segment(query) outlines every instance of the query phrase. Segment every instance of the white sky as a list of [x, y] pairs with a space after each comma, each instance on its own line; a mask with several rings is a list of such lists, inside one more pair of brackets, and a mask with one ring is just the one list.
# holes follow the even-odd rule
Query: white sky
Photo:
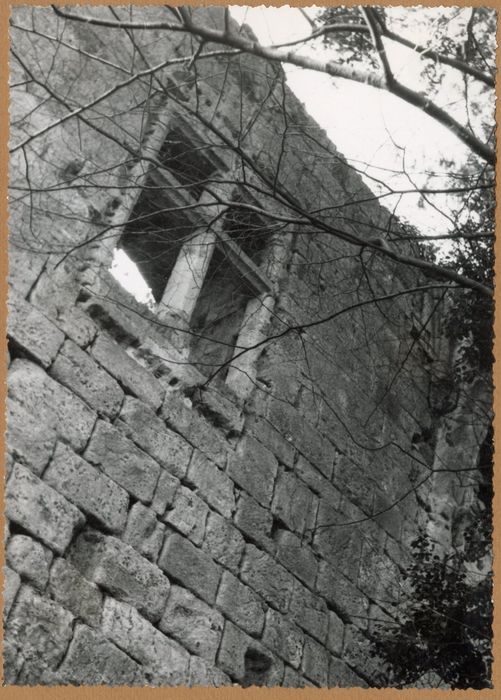
[[[285, 65], [285, 69], [289, 86], [303, 103], [310, 114], [326, 131], [333, 144], [354, 165], [362, 169], [369, 163], [371, 174], [385, 181], [390, 177], [388, 170], [400, 170], [405, 156], [405, 169], [419, 186], [425, 183], [424, 170], [441, 171], [440, 156], [456, 157], [460, 162], [466, 158], [466, 149], [452, 133], [416, 108], [385, 92], [346, 80], [334, 79], [325, 74]], [[261, 43], [269, 45], [304, 37], [310, 33], [311, 27], [298, 8], [288, 6], [276, 7], [260, 6], [256, 7], [232, 6], [231, 11], [236, 20], [250, 25]], [[448, 219], [430, 207], [419, 207], [417, 195], [405, 195], [398, 205], [397, 214], [413, 223], [425, 234], [446, 234], [450, 226]], [[392, 67], [398, 77], [415, 89], [419, 89], [420, 60], [414, 52], [389, 42], [385, 45]], [[112, 272], [119, 281], [142, 301], [151, 301], [151, 294], [136, 268], [123, 251], [116, 251]], [[429, 36], [429, 23], [421, 26], [414, 24], [411, 29], [412, 38], [423, 44], [427, 43]], [[393, 175], [392, 188], [410, 189], [412, 185], [406, 177]], [[441, 92], [442, 107], [454, 99], [454, 85], [449, 93], [446, 84]], [[384, 205], [391, 209], [397, 202], [396, 197], [384, 199]], [[446, 197], [436, 203], [446, 209]], [[317, 43], [314, 51], [324, 51]], [[306, 8], [307, 12], [314, 12], [313, 8]], [[462, 11], [458, 9], [458, 22]], [[312, 50], [304, 47], [301, 51]]]

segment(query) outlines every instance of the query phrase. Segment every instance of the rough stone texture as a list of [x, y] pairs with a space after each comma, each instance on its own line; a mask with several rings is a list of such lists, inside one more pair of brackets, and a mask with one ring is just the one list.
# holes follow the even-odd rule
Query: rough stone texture
[[84, 625], [78, 625], [76, 629], [67, 654], [58, 671], [61, 683], [69, 683], [77, 685], [142, 685], [145, 681], [140, 666], [130, 657], [100, 634]]
[[[280, 685], [283, 678], [284, 668], [282, 662], [271, 654], [263, 645], [250, 637], [230, 622], [226, 621], [217, 660], [218, 666], [233, 679], [244, 685], [265, 685], [269, 686]], [[258, 671], [253, 673], [252, 668], [246, 658], [255, 657], [256, 652], [259, 658]]]
[[271, 605], [281, 612], [287, 612], [292, 591], [292, 577], [282, 566], [278, 564], [266, 553], [261, 551], [252, 545], [247, 545], [241, 568], [241, 577], [244, 582], [256, 591]]
[[231, 517], [235, 507], [234, 485], [230, 478], [214, 464], [202, 454], [199, 450], [195, 450], [190, 463], [186, 477], [186, 481], [195, 488], [200, 496], [214, 509], [225, 517]]
[[266, 621], [263, 636], [263, 643], [286, 662], [296, 669], [300, 666], [303, 651], [304, 639], [304, 635], [299, 629], [289, 622], [286, 617], [269, 608], [266, 615]]
[[144, 556], [151, 561], [156, 562], [163, 542], [165, 531], [165, 526], [158, 522], [154, 511], [149, 509], [138, 501], [130, 510], [125, 531], [123, 535], [123, 540], [135, 548]]
[[58, 553], [63, 553], [71, 539], [76, 528], [81, 527], [84, 522], [84, 518], [81, 512], [53, 489], [21, 465], [15, 465], [13, 469], [6, 488], [6, 516], [32, 534]]
[[273, 519], [271, 513], [266, 509], [261, 506], [250, 496], [242, 492], [239, 497], [234, 521], [236, 525], [244, 534], [246, 538], [271, 552], [275, 552], [275, 544], [271, 538], [271, 534], [273, 523]]
[[190, 657], [189, 687], [195, 686], [214, 687], [227, 686], [232, 684], [231, 680], [228, 676], [215, 666], [208, 663], [202, 658], [197, 656]]
[[181, 478], [185, 476], [193, 449], [189, 444], [173, 431], [168, 429], [147, 405], [135, 398], [126, 395], [119, 417], [126, 423], [128, 437], [176, 477]]
[[16, 359], [10, 365], [8, 379], [8, 394], [20, 403], [32, 416], [36, 417], [41, 425], [45, 425], [56, 432], [60, 437], [68, 441], [76, 451], [83, 449], [89, 437], [95, 422], [95, 414], [76, 396], [48, 376], [43, 369], [32, 363], [25, 360]]
[[14, 535], [9, 541], [7, 546], [6, 557], [7, 563], [28, 583], [39, 589], [44, 589], [49, 579], [49, 569], [53, 555], [38, 542], [29, 537], [22, 535]]
[[99, 421], [84, 454], [86, 460], [100, 467], [108, 476], [119, 484], [134, 497], [146, 503], [151, 503], [160, 472], [160, 467], [157, 463], [125, 437], [114, 427], [103, 421]]
[[291, 599], [289, 615], [292, 620], [300, 627], [323, 644], [326, 638], [328, 627], [328, 613], [327, 606], [324, 599], [313, 593], [298, 581], [295, 581]]
[[6, 625], [5, 632], [10, 644], [15, 648], [24, 660], [23, 669], [23, 682], [28, 685], [37, 685], [41, 675], [45, 669], [54, 670], [63, 658], [72, 635], [73, 615], [59, 605], [35, 593], [31, 588], [23, 586], [19, 592], [12, 608]]
[[149, 562], [128, 545], [110, 536], [105, 536], [93, 531], [82, 532], [77, 539], [70, 552], [71, 561], [82, 573], [85, 577], [99, 585], [117, 598], [134, 606], [147, 618], [152, 621], [158, 620], [164, 608], [170, 586], [168, 579], [164, 576], [158, 567]]
[[123, 399], [123, 391], [114, 379], [102, 369], [82, 350], [72, 341], [67, 340], [64, 344], [51, 368], [51, 376], [75, 393], [88, 404], [99, 413], [113, 418], [118, 412]]
[[16, 461], [30, 468], [35, 474], [40, 475], [47, 464], [52, 454], [56, 440], [56, 434], [55, 430], [46, 425], [15, 401], [7, 400], [7, 434], [6, 439], [8, 448]]
[[127, 492], [116, 483], [73, 452], [70, 448], [58, 442], [50, 464], [44, 474], [44, 481], [55, 489], [87, 515], [96, 520], [104, 529], [114, 533], [120, 533], [125, 525], [129, 500]]
[[317, 590], [322, 597], [337, 610], [349, 617], [352, 617], [354, 623], [362, 628], [367, 627], [367, 620], [369, 605], [367, 597], [339, 571], [333, 566], [326, 562], [321, 562], [319, 566], [319, 571], [316, 586]]
[[156, 686], [169, 685], [186, 685], [189, 677], [189, 665], [190, 657], [187, 651], [158, 631], [152, 624], [140, 616], [136, 609], [125, 603], [117, 601], [112, 598], [106, 598], [103, 610], [102, 631], [105, 636], [142, 665], [147, 684]]
[[129, 355], [106, 333], [99, 333], [92, 347], [92, 357], [128, 391], [150, 406], [155, 410], [159, 408], [162, 403], [165, 392], [156, 378], [139, 364]]
[[173, 476], [166, 471], [162, 470], [160, 474], [151, 505], [152, 510], [160, 516], [164, 515], [167, 508], [173, 504], [177, 490], [178, 490], [180, 483], [179, 479]]
[[317, 576], [318, 562], [311, 548], [294, 534], [285, 530], [281, 530], [276, 538], [277, 546], [277, 558], [286, 568], [304, 583], [313, 588]]
[[259, 636], [263, 628], [265, 616], [264, 612], [265, 606], [258, 596], [254, 593], [252, 589], [245, 585], [229, 572], [224, 571], [222, 577], [217, 596], [216, 603], [218, 607], [222, 610], [223, 614], [248, 633], [254, 636]]
[[194, 544], [199, 545], [202, 543], [204, 535], [206, 518], [209, 510], [206, 504], [192, 491], [184, 486], [180, 486], [176, 494], [176, 498], [171, 507], [164, 516], [163, 520], [177, 530], [190, 539]]
[[230, 457], [227, 470], [230, 477], [258, 501], [262, 506], [269, 506], [272, 497], [274, 481], [278, 466], [277, 461], [273, 454], [258, 442], [247, 435], [239, 444], [236, 454]]
[[10, 610], [21, 584], [21, 579], [18, 573], [6, 565], [4, 568], [4, 584], [3, 593], [4, 609], [4, 619], [5, 621], [8, 617]]
[[327, 646], [330, 651], [337, 656], [341, 656], [343, 647], [344, 635], [344, 623], [334, 611], [329, 611], [329, 621], [327, 642]]
[[348, 688], [357, 687], [368, 687], [368, 684], [361, 678], [345, 663], [340, 659], [331, 657], [330, 661], [328, 687], [335, 687]]
[[49, 590], [54, 599], [71, 612], [90, 626], [96, 626], [100, 625], [102, 606], [102, 594], [96, 585], [86, 580], [75, 567], [66, 560], [58, 557], [54, 562], [50, 571]]
[[192, 653], [202, 657], [213, 664], [221, 638], [224, 619], [220, 613], [212, 609], [208, 604], [196, 597], [186, 589], [176, 586], [172, 586], [164, 613], [158, 627], [166, 634], [175, 638]]
[[314, 525], [317, 505], [315, 496], [306, 486], [290, 472], [282, 472], [277, 479], [272, 505], [271, 507], [273, 515], [282, 521], [288, 529], [297, 532], [301, 535], [304, 533], [306, 528], [311, 529]]
[[15, 293], [11, 291], [8, 308], [8, 323], [7, 334], [13, 341], [30, 355], [33, 359], [46, 368], [50, 366], [64, 340], [64, 333], [38, 310]]
[[245, 542], [241, 534], [230, 522], [214, 512], [209, 512], [206, 525], [204, 541], [202, 547], [215, 561], [231, 570], [235, 573], [239, 571], [240, 561], [244, 550]]
[[190, 541], [176, 533], [172, 533], [167, 538], [159, 559], [159, 566], [169, 575], [173, 577], [208, 603], [214, 604], [221, 573], [220, 569], [206, 553], [193, 545]]
[[304, 643], [304, 649], [301, 669], [305, 676], [318, 685], [322, 687], [327, 686], [329, 667], [329, 655], [326, 649], [311, 638], [306, 635]]

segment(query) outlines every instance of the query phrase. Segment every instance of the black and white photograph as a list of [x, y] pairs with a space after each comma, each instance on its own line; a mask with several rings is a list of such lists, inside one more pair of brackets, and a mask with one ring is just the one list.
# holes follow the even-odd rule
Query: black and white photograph
[[261, 6], [57, 3], [12, 5], [9, 16], [8, 261], [3, 657], [4, 686], [21, 686], [248, 687], [420, 689], [492, 689], [493, 341], [496, 132], [495, 105], [497, 11], [488, 6]]

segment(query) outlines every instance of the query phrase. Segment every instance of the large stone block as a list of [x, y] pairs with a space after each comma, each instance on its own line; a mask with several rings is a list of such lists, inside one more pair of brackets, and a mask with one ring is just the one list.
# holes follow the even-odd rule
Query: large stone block
[[328, 687], [334, 687], [349, 688], [360, 687], [367, 688], [368, 684], [353, 671], [345, 662], [338, 658], [331, 657], [330, 661]]
[[161, 470], [151, 505], [152, 510], [159, 516], [161, 516], [165, 514], [166, 509], [174, 503], [175, 497], [180, 484], [180, 480], [164, 470]]
[[102, 630], [103, 634], [143, 666], [147, 685], [164, 686], [186, 685], [189, 678], [189, 667], [190, 655], [180, 645], [168, 638], [158, 630], [149, 622], [140, 616], [136, 609], [125, 603], [110, 598], [106, 598], [103, 610]]
[[263, 506], [269, 506], [273, 492], [274, 482], [278, 467], [277, 461], [273, 454], [257, 441], [247, 435], [240, 441], [235, 454], [231, 454], [228, 463], [227, 471], [229, 475], [237, 484], [251, 495]]
[[325, 643], [328, 627], [328, 610], [324, 599], [315, 594], [296, 580], [294, 584], [289, 613], [291, 619], [300, 627], [309, 634], [317, 639], [321, 644]]
[[50, 464], [44, 475], [44, 481], [51, 486], [86, 514], [91, 516], [104, 528], [113, 533], [120, 533], [125, 526], [129, 501], [129, 494], [110, 478], [96, 469], [76, 454], [68, 446], [58, 442]]
[[241, 408], [237, 404], [237, 398], [233, 401], [228, 398], [219, 390], [214, 387], [210, 386], [208, 387], [201, 387], [196, 394], [197, 399], [196, 404], [201, 406], [203, 412], [207, 414], [214, 424], [222, 427], [225, 432], [235, 435], [241, 432], [244, 421]]
[[55, 430], [58, 436], [69, 442], [76, 451], [82, 450], [87, 442], [96, 420], [96, 415], [78, 397], [49, 377], [42, 368], [26, 360], [16, 359], [12, 363], [9, 369], [8, 382], [8, 394], [21, 404], [32, 416], [36, 417], [40, 424]]
[[241, 567], [241, 577], [243, 581], [259, 594], [272, 606], [281, 612], [285, 614], [288, 610], [293, 587], [293, 577], [285, 569], [266, 553], [258, 549], [253, 545], [247, 545]]
[[71, 390], [99, 413], [112, 418], [116, 416], [123, 400], [124, 393], [118, 384], [110, 375], [97, 365], [95, 361], [73, 341], [67, 340], [61, 349], [51, 368], [51, 376]]
[[221, 609], [224, 615], [248, 633], [254, 636], [259, 636], [263, 628], [265, 616], [265, 605], [261, 599], [247, 586], [229, 572], [224, 571], [222, 577], [217, 596], [216, 602], [217, 606]]
[[274, 454], [278, 461], [292, 468], [294, 462], [294, 458], [296, 451], [290, 440], [285, 437], [279, 432], [266, 420], [259, 416], [249, 416], [246, 421], [246, 430], [263, 445]]
[[205, 551], [217, 562], [235, 573], [239, 571], [240, 563], [244, 549], [245, 542], [241, 534], [233, 525], [218, 514], [210, 511], [208, 517], [206, 525], [205, 536], [202, 548]]
[[23, 682], [27, 685], [37, 685], [46, 670], [54, 670], [63, 658], [72, 635], [73, 629], [73, 615], [56, 603], [40, 596], [30, 588], [23, 586], [19, 592], [10, 613], [5, 629], [5, 637], [9, 643], [24, 660], [23, 671]]
[[262, 639], [263, 643], [286, 662], [296, 669], [300, 666], [303, 651], [304, 639], [304, 634], [294, 625], [290, 623], [287, 617], [269, 608], [266, 615], [266, 621]]
[[332, 611], [329, 611], [329, 623], [327, 641], [327, 646], [330, 651], [337, 656], [341, 656], [343, 647], [344, 635], [344, 623], [338, 615]]
[[276, 536], [277, 548], [277, 558], [286, 568], [304, 583], [313, 588], [316, 579], [318, 564], [317, 560], [311, 548], [292, 533], [286, 530], [280, 530]]
[[20, 404], [8, 398], [7, 405], [7, 447], [16, 461], [30, 468], [35, 474], [40, 475], [47, 464], [53, 451], [56, 440], [56, 431], [48, 425], [44, 425], [40, 420], [30, 413]]
[[176, 477], [181, 478], [185, 476], [191, 456], [193, 448], [185, 439], [168, 428], [162, 420], [144, 403], [130, 396], [126, 396], [119, 416], [124, 422], [124, 428], [127, 433], [128, 437]]
[[204, 537], [206, 519], [209, 509], [205, 502], [200, 499], [194, 492], [184, 486], [180, 486], [176, 493], [176, 495], [172, 505], [163, 517], [164, 521], [187, 537], [196, 545], [201, 545]]
[[137, 499], [145, 503], [151, 502], [160, 472], [160, 466], [144, 452], [138, 448], [118, 430], [104, 421], [99, 421], [84, 454], [86, 460], [98, 466], [111, 478]]
[[302, 673], [313, 682], [321, 687], [326, 687], [328, 683], [329, 666], [330, 656], [327, 650], [310, 637], [305, 636], [303, 658], [301, 668]]
[[218, 667], [241, 685], [245, 687], [254, 685], [261, 686], [274, 686], [281, 685], [283, 679], [284, 669], [283, 662], [275, 656], [258, 641], [250, 637], [232, 623], [226, 619], [223, 635], [218, 653], [217, 662]]
[[81, 533], [70, 550], [70, 560], [82, 573], [87, 578], [108, 591], [115, 597], [136, 607], [145, 617], [154, 622], [159, 619], [165, 606], [170, 586], [168, 579], [164, 576], [159, 568], [145, 559], [130, 546], [111, 536], [106, 536], [91, 530]]
[[195, 546], [187, 539], [176, 533], [167, 536], [158, 564], [166, 573], [174, 578], [209, 604], [214, 604], [221, 573], [220, 569], [207, 554]]
[[210, 662], [214, 662], [222, 633], [224, 620], [221, 614], [206, 603], [193, 595], [189, 590], [176, 586], [172, 586], [164, 613], [158, 627], [166, 634], [175, 638], [192, 653], [202, 657]]
[[58, 670], [58, 674], [61, 683], [70, 683], [76, 685], [144, 685], [145, 679], [141, 667], [129, 656], [99, 633], [84, 625], [78, 625], [76, 629], [65, 659]]
[[14, 342], [45, 368], [50, 366], [64, 341], [64, 333], [53, 323], [37, 309], [12, 290], [9, 295], [7, 334]]
[[272, 511], [276, 518], [282, 521], [288, 529], [302, 534], [307, 530], [311, 535], [311, 529], [315, 523], [318, 499], [305, 485], [290, 472], [283, 471], [278, 477], [275, 488], [272, 505]]
[[7, 620], [10, 610], [21, 584], [21, 579], [18, 573], [6, 565], [4, 568], [3, 609], [4, 620]]
[[91, 350], [92, 355], [96, 361], [124, 387], [142, 401], [157, 410], [162, 403], [165, 392], [158, 380], [154, 377], [152, 373], [139, 364], [114, 340], [107, 334], [101, 331], [95, 340]]
[[319, 569], [316, 586], [318, 593], [337, 611], [344, 617], [352, 618], [355, 624], [362, 628], [366, 628], [369, 605], [367, 597], [333, 565], [323, 561], [319, 563]]
[[57, 558], [54, 562], [50, 571], [49, 590], [53, 598], [69, 611], [92, 627], [100, 625], [102, 606], [102, 593], [96, 585], [86, 580], [76, 568], [65, 559]]
[[53, 557], [52, 553], [35, 540], [25, 535], [15, 535], [10, 538], [7, 546], [6, 557], [7, 563], [27, 582], [39, 589], [44, 589], [49, 578], [49, 567]]
[[219, 687], [232, 685], [231, 679], [217, 667], [210, 664], [200, 657], [193, 655], [190, 659], [190, 672], [188, 685], [191, 687], [197, 686], [212, 687]]
[[6, 489], [6, 516], [42, 541], [48, 546], [60, 554], [64, 551], [71, 540], [75, 530], [83, 525], [85, 520], [81, 512], [47, 484], [42, 481], [26, 468], [15, 464]]
[[229, 477], [203, 454], [199, 450], [195, 450], [191, 460], [185, 480], [189, 484], [196, 488], [198, 493], [208, 504], [222, 515], [226, 517], [231, 517], [235, 507], [234, 485]]
[[127, 525], [123, 536], [123, 540], [135, 548], [138, 552], [151, 561], [156, 562], [163, 541], [166, 527], [157, 521], [155, 512], [137, 501], [131, 509], [127, 521]]
[[273, 523], [273, 519], [271, 513], [268, 509], [262, 507], [250, 496], [243, 491], [239, 497], [236, 511], [234, 521], [237, 527], [245, 534], [246, 538], [264, 548], [269, 552], [274, 553], [275, 549], [275, 544], [271, 537]]

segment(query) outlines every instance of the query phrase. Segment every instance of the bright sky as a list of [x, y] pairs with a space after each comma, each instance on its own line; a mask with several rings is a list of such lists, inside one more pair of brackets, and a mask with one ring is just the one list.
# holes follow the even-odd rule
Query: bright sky
[[[425, 184], [423, 169], [441, 171], [440, 156], [445, 155], [461, 160], [465, 159], [466, 149], [453, 134], [417, 109], [388, 93], [346, 80], [335, 80], [324, 74], [291, 66], [284, 66], [289, 86], [303, 103], [310, 114], [325, 130], [337, 149], [354, 165], [362, 169], [370, 165], [368, 172], [385, 181], [392, 177], [391, 183], [394, 188], [409, 189], [413, 186], [404, 175], [392, 175], [387, 171], [400, 170], [405, 158], [405, 168], [416, 184]], [[232, 6], [231, 11], [236, 21], [250, 25], [261, 43], [266, 45], [284, 42], [307, 36], [312, 28], [298, 8], [288, 6], [276, 7], [256, 7]], [[450, 225], [448, 219], [430, 207], [418, 207], [418, 195], [405, 195], [398, 205], [397, 214], [413, 223], [425, 234], [446, 234]], [[392, 68], [410, 87], [419, 88], [420, 59], [413, 52], [389, 42], [386, 46]], [[120, 282], [142, 301], [151, 301], [151, 296], [135, 265], [127, 257], [123, 251], [116, 251], [112, 272]], [[429, 37], [429, 26], [413, 24], [412, 37], [425, 45]], [[442, 107], [454, 99], [454, 91], [449, 92], [441, 90]], [[385, 206], [391, 208], [398, 202], [396, 197], [385, 199]], [[306, 11], [313, 14], [316, 8], [310, 7]], [[458, 22], [464, 10], [458, 9]], [[324, 50], [316, 44], [315, 51]], [[439, 206], [446, 207], [444, 198]]]

